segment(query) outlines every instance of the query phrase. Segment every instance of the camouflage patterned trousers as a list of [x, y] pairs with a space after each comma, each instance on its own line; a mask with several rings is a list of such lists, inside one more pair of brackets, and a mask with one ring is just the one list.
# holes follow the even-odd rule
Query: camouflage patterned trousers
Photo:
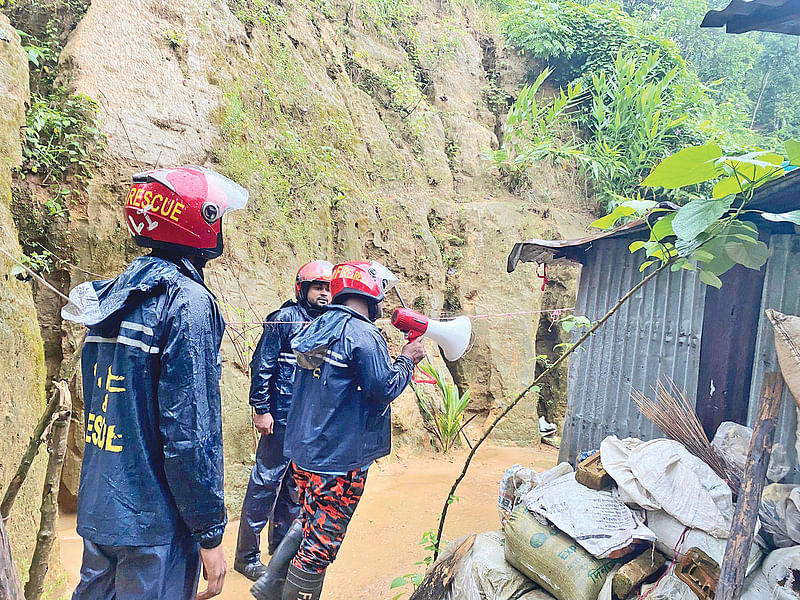
[[301, 506], [300, 518], [303, 524], [303, 539], [299, 550], [292, 561], [296, 567], [312, 573], [321, 573], [334, 560], [344, 538], [347, 527], [364, 490], [367, 471], [355, 470], [343, 475], [331, 475], [315, 473], [303, 470], [293, 463], [294, 476], [297, 484]]

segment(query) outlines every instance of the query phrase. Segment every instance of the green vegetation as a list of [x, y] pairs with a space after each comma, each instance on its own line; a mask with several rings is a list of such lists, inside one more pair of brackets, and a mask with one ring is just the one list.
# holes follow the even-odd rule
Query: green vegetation
[[[546, 66], [537, 79], [522, 92], [510, 110], [502, 148], [487, 154], [513, 191], [528, 185], [540, 160], [576, 165], [583, 173], [597, 204], [608, 212], [637, 193], [638, 186], [655, 164], [688, 145], [716, 142], [732, 154], [774, 146], [776, 133], [792, 133], [800, 129], [800, 101], [794, 92], [800, 84], [800, 60], [793, 39], [760, 33], [757, 44], [750, 39], [697, 28], [710, 3], [705, 0], [629, 0], [621, 4], [610, 0], [588, 3], [565, 0], [513, 0], [494, 4], [504, 13], [501, 22], [508, 41]], [[536, 98], [545, 78], [562, 87], [550, 102]], [[688, 200], [685, 189], [660, 190], [659, 197], [679, 202]]]
[[[630, 246], [630, 252], [644, 251], [647, 257], [640, 270], [653, 266], [669, 266], [674, 271], [684, 269], [697, 272], [700, 281], [718, 288], [723, 284], [719, 277], [737, 264], [758, 271], [769, 257], [769, 247], [761, 241], [753, 217], [800, 225], [800, 210], [777, 214], [749, 208], [756, 188], [784, 176], [784, 155], [763, 151], [734, 156], [726, 155], [718, 144], [710, 143], [684, 149], [661, 162], [643, 182], [643, 186], [665, 190], [686, 189], [691, 199], [676, 211], [655, 207], [655, 201], [644, 200], [630, 201], [621, 204], [609, 215], [594, 222], [593, 226], [604, 229], [613, 227], [622, 217], [649, 214], [650, 238], [646, 241], [634, 241]], [[787, 159], [793, 165], [800, 165], [800, 142], [790, 141], [785, 144]]]
[[[97, 103], [84, 95], [69, 93], [61, 81], [57, 86], [58, 60], [68, 35], [87, 11], [89, 0], [16, 0], [1, 3], [0, 7], [18, 31], [29, 61], [31, 98], [24, 131], [23, 164], [15, 176], [11, 209], [20, 234], [20, 242], [25, 253], [21, 260], [34, 271], [48, 274], [58, 269], [72, 254], [69, 242], [69, 207], [83, 194], [94, 171], [99, 167], [104, 141], [100, 128]], [[47, 193], [44, 198], [32, 192], [29, 186], [41, 188]], [[30, 182], [25, 181], [28, 175], [33, 175]]]

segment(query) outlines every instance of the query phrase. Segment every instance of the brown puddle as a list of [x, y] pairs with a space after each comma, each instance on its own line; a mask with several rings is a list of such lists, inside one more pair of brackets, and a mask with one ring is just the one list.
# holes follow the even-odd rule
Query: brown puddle
[[[419, 543], [424, 531], [438, 527], [438, 516], [446, 494], [463, 467], [466, 451], [462, 450], [448, 456], [428, 453], [404, 455], [391, 462], [374, 465], [370, 470], [363, 498], [357, 509], [337, 559], [329, 569], [321, 600], [373, 600], [390, 599], [402, 590], [390, 590], [389, 585], [396, 576], [421, 570], [415, 563], [427, 554]], [[444, 535], [445, 540], [476, 532], [500, 528], [497, 505], [499, 484], [505, 469], [517, 463], [543, 470], [556, 464], [557, 450], [546, 446], [526, 448], [486, 446], [477, 452], [467, 476], [456, 493], [459, 500], [450, 507]], [[82, 553], [82, 541], [75, 531], [75, 515], [60, 516], [59, 529], [62, 563], [68, 574], [69, 593], [77, 583]], [[232, 570], [238, 520], [233, 520], [228, 526], [223, 543], [226, 549], [229, 570], [223, 592], [218, 598], [225, 600], [245, 600], [251, 597], [248, 592], [251, 582]]]

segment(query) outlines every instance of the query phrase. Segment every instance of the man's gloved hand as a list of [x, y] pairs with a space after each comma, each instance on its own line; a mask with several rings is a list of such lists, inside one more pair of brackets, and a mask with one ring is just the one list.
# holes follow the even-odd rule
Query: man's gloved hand
[[200, 548], [200, 554], [203, 567], [203, 577], [208, 583], [206, 590], [198, 593], [195, 600], [206, 600], [214, 597], [220, 594], [223, 588], [227, 567], [222, 544], [219, 545], [211, 549]]
[[426, 354], [421, 336], [415, 340], [408, 343], [404, 346], [401, 352], [401, 355], [405, 356], [411, 360], [416, 365], [425, 358]]
[[270, 413], [260, 414], [255, 413], [253, 417], [253, 424], [261, 435], [269, 435], [273, 434], [274, 424], [273, 416]]

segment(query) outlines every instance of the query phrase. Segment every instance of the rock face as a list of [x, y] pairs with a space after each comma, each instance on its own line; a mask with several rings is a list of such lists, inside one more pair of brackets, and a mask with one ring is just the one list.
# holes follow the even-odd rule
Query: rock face
[[[21, 254], [16, 230], [9, 208], [11, 196], [11, 170], [21, 163], [21, 128], [25, 122], [25, 106], [29, 99], [28, 80], [28, 61], [17, 33], [4, 15], [0, 15], [0, 247], [4, 251], [0, 253], [0, 374], [0, 494], [4, 493], [6, 486], [14, 473], [27, 446], [32, 432], [45, 406], [45, 370], [43, 344], [30, 284], [19, 280], [10, 273], [14, 264], [4, 252], [18, 258]], [[30, 563], [35, 543], [47, 453], [40, 452], [15, 502], [7, 524], [13, 555], [17, 568]]]
[[[525, 65], [487, 27], [476, 9], [432, 0], [396, 4], [397, 15], [380, 12], [375, 2], [263, 2], [195, 0], [94, 0], [60, 56], [60, 72], [71, 87], [98, 100], [107, 141], [105, 168], [91, 181], [86, 202], [71, 209], [77, 264], [87, 271], [113, 276], [139, 251], [129, 240], [122, 218], [122, 201], [132, 172], [154, 166], [193, 163], [210, 165], [246, 186], [252, 194], [247, 210], [226, 217], [226, 255], [210, 264], [206, 276], [230, 323], [223, 347], [226, 480], [230, 507], [238, 512], [254, 447], [247, 396], [247, 364], [264, 316], [292, 294], [294, 272], [304, 261], [323, 257], [333, 261], [361, 258], [380, 260], [401, 277], [400, 291], [410, 306], [434, 316], [462, 313], [474, 316], [474, 342], [466, 357], [450, 367], [460, 387], [471, 387], [474, 411], [488, 413], [530, 382], [535, 373], [536, 337], [543, 301], [548, 297], [530, 271], [505, 274], [506, 255], [514, 242], [526, 238], [577, 234], [587, 221], [568, 176], [543, 166], [526, 197], [511, 195], [481, 157], [486, 148], [497, 147], [503, 108], [486, 100], [487, 90], [517, 90]], [[405, 392], [394, 410], [396, 444], [426, 445], [413, 393]], [[498, 428], [497, 440], [525, 444], [538, 439], [536, 400], [531, 399], [512, 424]], [[81, 437], [75, 435], [65, 472], [64, 501], [76, 492]], [[76, 340], [76, 331], [64, 331], [65, 357]], [[71, 287], [91, 276], [74, 269]], [[545, 309], [557, 308], [559, 297], [551, 293]], [[384, 323], [398, 348], [402, 339]], [[387, 312], [399, 303], [389, 297]]]

